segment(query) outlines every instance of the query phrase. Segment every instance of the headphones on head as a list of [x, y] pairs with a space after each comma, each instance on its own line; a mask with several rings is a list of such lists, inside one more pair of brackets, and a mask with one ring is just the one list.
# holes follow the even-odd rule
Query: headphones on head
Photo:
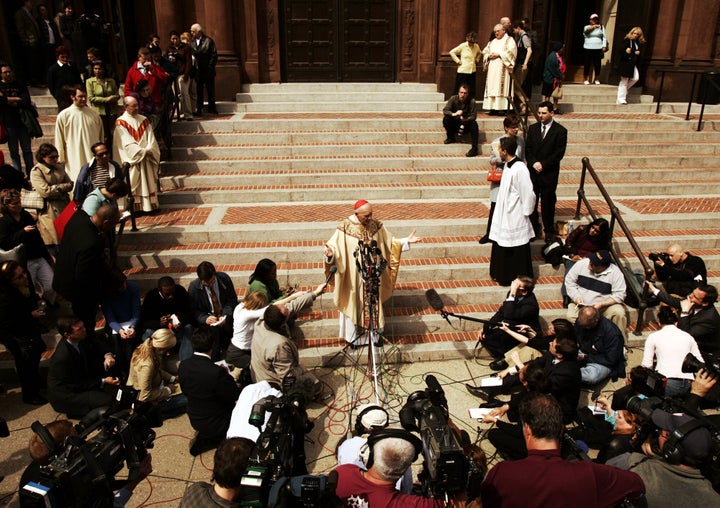
[[660, 451], [662, 458], [671, 464], [681, 464], [684, 457], [684, 452], [681, 447], [681, 442], [692, 432], [700, 428], [707, 427], [705, 423], [697, 419], [694, 419], [683, 424], [674, 431], [668, 431], [669, 437]]
[[414, 448], [414, 453], [413, 462], [416, 461], [423, 449], [423, 444], [422, 440], [413, 434], [403, 429], [383, 429], [371, 433], [368, 438], [365, 444], [363, 444], [359, 451], [360, 458], [367, 469], [371, 468], [374, 462], [374, 456], [373, 451], [375, 444], [384, 439], [391, 438], [398, 438], [410, 442]]
[[371, 411], [378, 410], [382, 411], [385, 415], [386, 419], [386, 426], [389, 421], [389, 415], [385, 409], [378, 405], [374, 404], [368, 404], [363, 410], [359, 412], [356, 418], [354, 429], [356, 436], [360, 436], [364, 434], [372, 431], [374, 429], [369, 429], [364, 426], [361, 421], [364, 416]]

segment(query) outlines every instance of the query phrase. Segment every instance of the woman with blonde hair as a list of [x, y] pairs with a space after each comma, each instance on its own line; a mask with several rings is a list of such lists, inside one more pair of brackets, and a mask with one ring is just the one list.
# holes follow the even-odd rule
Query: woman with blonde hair
[[621, 55], [619, 65], [620, 81], [618, 87], [617, 100], [617, 104], [622, 105], [627, 105], [627, 91], [639, 81], [639, 73], [637, 65], [640, 55], [640, 45], [646, 42], [641, 27], [633, 27], [624, 38], [624, 49]]
[[[247, 368], [250, 364], [252, 340], [256, 321], [263, 315], [269, 304], [267, 295], [261, 291], [249, 291], [244, 298], [236, 307], [233, 314], [233, 335], [226, 354], [226, 362], [241, 368]], [[306, 293], [302, 290], [273, 303], [282, 304], [287, 303]]]
[[138, 391], [137, 402], [156, 406], [159, 411], [162, 420], [178, 416], [186, 412], [187, 404], [187, 398], [182, 394], [178, 394], [177, 378], [162, 369], [162, 359], [164, 355], [177, 344], [175, 335], [171, 329], [162, 328], [157, 330], [143, 343], [135, 349], [131, 359], [127, 385]]

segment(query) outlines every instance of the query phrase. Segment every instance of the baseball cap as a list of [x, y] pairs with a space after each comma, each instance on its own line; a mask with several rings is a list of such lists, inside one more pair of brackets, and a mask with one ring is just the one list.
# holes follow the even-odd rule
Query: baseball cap
[[[678, 447], [682, 452], [683, 457], [697, 461], [701, 461], [707, 458], [711, 452], [712, 444], [712, 438], [710, 433], [706, 427], [700, 427], [689, 431], [678, 443]], [[685, 424], [697, 420], [687, 415], [678, 413], [674, 414], [656, 408], [651, 415], [652, 422], [660, 428], [673, 433]]]
[[612, 259], [608, 250], [601, 250], [590, 254], [589, 258], [589, 262], [595, 266], [608, 267], [611, 263]]
[[362, 415], [360, 422], [365, 429], [372, 430], [373, 428], [386, 427], [389, 422], [387, 412], [379, 406], [375, 404], [363, 404], [358, 409], [358, 415]]

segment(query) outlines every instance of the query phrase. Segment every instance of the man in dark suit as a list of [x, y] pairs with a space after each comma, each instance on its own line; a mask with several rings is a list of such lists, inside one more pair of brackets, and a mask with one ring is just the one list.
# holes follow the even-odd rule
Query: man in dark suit
[[526, 325], [533, 329], [537, 334], [541, 334], [539, 322], [539, 305], [533, 292], [535, 284], [531, 277], [521, 276], [512, 281], [510, 289], [500, 309], [490, 319], [482, 331], [480, 337], [483, 347], [496, 359], [490, 365], [493, 370], [502, 370], [508, 367], [503, 357], [506, 352], [518, 345], [518, 341], [500, 328], [501, 322], [505, 322], [510, 328], [515, 328], [519, 325]]
[[57, 329], [63, 338], [58, 344], [50, 361], [48, 376], [48, 398], [56, 411], [66, 413], [69, 417], [81, 418], [93, 409], [104, 406], [110, 406], [113, 400], [115, 390], [110, 388], [119, 386], [121, 380], [108, 374], [115, 364], [114, 356], [109, 352], [103, 353], [98, 344], [91, 340], [87, 340], [87, 333], [82, 320], [75, 317], [58, 319]]
[[229, 276], [222, 272], [217, 272], [213, 264], [207, 261], [202, 261], [197, 268], [198, 278], [190, 283], [188, 292], [192, 302], [195, 321], [198, 326], [209, 325], [215, 332], [216, 341], [213, 350], [212, 358], [218, 360], [221, 356], [219, 351], [226, 349], [232, 336], [233, 328], [233, 312], [238, 303], [234, 286]]
[[555, 236], [555, 218], [556, 192], [561, 161], [565, 154], [567, 143], [567, 129], [553, 120], [553, 104], [547, 101], [539, 103], [538, 110], [540, 122], [529, 126], [526, 143], [526, 157], [527, 165], [530, 171], [536, 197], [536, 206], [531, 218], [536, 237], [540, 237], [541, 230], [538, 218], [537, 203], [542, 200], [542, 221], [546, 241], [550, 242]]
[[183, 361], [191, 357], [193, 352], [191, 341], [194, 320], [193, 313], [193, 305], [187, 292], [181, 285], [177, 285], [171, 277], [165, 276], [158, 279], [158, 287], [147, 292], [144, 298], [141, 309], [141, 326], [144, 331], [143, 338], [147, 338], [157, 329], [170, 327], [175, 333], [179, 347], [179, 360]]
[[218, 57], [216, 46], [212, 38], [206, 36], [201, 25], [196, 23], [191, 26], [191, 33], [194, 39], [191, 43], [192, 52], [195, 57], [198, 72], [197, 83], [197, 110], [194, 114], [197, 116], [202, 116], [204, 88], [207, 89], [208, 101], [208, 112], [212, 114], [218, 114], [215, 101], [215, 69]]
[[193, 333], [192, 342], [194, 353], [190, 358], [181, 362], [179, 369], [179, 378], [181, 387], [188, 400], [187, 410], [190, 421], [197, 434], [190, 444], [190, 453], [194, 456], [217, 446], [225, 437], [230, 424], [231, 416], [240, 391], [235, 381], [226, 368], [216, 365], [210, 358], [213, 346], [213, 335], [207, 327], [200, 327]]
[[659, 300], [680, 311], [677, 327], [693, 336], [701, 353], [704, 357], [709, 353], [720, 357], [720, 316], [714, 304], [718, 297], [718, 290], [713, 285], [700, 285], [696, 288], [683, 300], [670, 295], [666, 292], [658, 289], [651, 283], [646, 281], [647, 289], [655, 295]]
[[103, 205], [91, 218], [82, 210], [77, 211], [69, 221], [65, 229], [56, 263], [53, 287], [57, 292], [72, 303], [73, 312], [81, 319], [89, 333], [94, 333], [96, 312], [106, 285], [109, 280], [111, 252], [107, 234], [114, 230], [121, 214], [115, 205]]
[[71, 87], [77, 84], [81, 83], [81, 77], [79, 72], [70, 61], [70, 52], [63, 46], [58, 46], [55, 51], [57, 61], [48, 68], [46, 79], [48, 89], [55, 99], [58, 106], [58, 113], [70, 106], [73, 102], [70, 98], [70, 90], [66, 87]]

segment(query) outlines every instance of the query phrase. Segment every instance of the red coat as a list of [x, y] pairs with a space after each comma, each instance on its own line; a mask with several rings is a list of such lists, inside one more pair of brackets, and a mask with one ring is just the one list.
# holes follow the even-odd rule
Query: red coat
[[137, 67], [138, 61], [136, 60], [128, 72], [126, 78], [124, 92], [124, 96], [128, 96], [134, 93], [138, 82], [145, 78], [149, 82], [152, 87], [152, 96], [155, 103], [159, 105], [162, 101], [162, 88], [169, 78], [168, 74], [158, 65], [153, 62], [148, 73], [144, 76]]

